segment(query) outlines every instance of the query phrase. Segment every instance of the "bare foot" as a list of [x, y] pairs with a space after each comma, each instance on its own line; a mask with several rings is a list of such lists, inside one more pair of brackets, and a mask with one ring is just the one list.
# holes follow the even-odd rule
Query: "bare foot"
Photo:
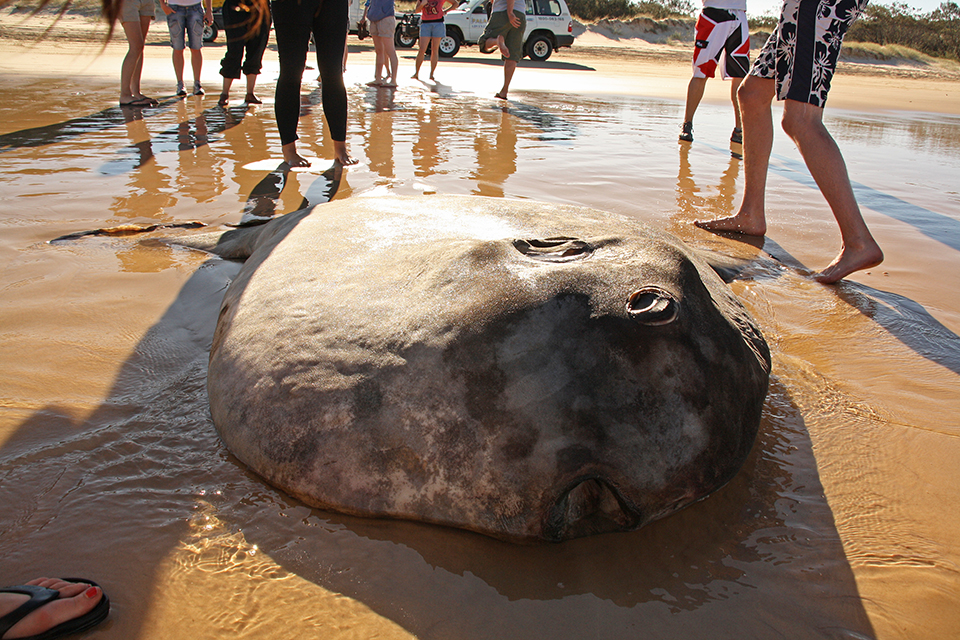
[[381, 79], [377, 78], [373, 80], [366, 83], [367, 86], [380, 86], [383, 84], [382, 83]]
[[871, 268], [881, 263], [884, 257], [881, 248], [873, 242], [872, 245], [859, 250], [847, 249], [845, 246], [831, 264], [819, 273], [814, 275], [815, 280], [824, 284], [833, 284], [850, 274], [856, 271]]
[[294, 142], [282, 146], [282, 152], [284, 160], [290, 167], [307, 167], [311, 166], [309, 162], [298, 154], [296, 148], [296, 143]]
[[346, 143], [341, 141], [334, 141], [335, 162], [345, 166], [354, 165], [358, 163], [358, 160], [351, 157], [348, 152], [346, 147]]
[[411, 76], [412, 79], [419, 80], [418, 73], [418, 72]]
[[497, 45], [500, 51], [502, 57], [506, 59], [510, 57], [510, 53], [505, 43], [505, 39], [503, 35], [497, 37]]
[[222, 107], [227, 105], [229, 102], [229, 94], [225, 92], [220, 94], [217, 104]]
[[[2, 637], [6, 640], [41, 635], [59, 625], [87, 614], [96, 607], [103, 597], [102, 590], [89, 584], [68, 582], [61, 579], [38, 578], [25, 584], [59, 591], [60, 597], [43, 605], [26, 615], [10, 628]], [[0, 618], [13, 611], [25, 602], [30, 600], [30, 595], [6, 592], [0, 594]]]
[[496, 94], [495, 93], [495, 97], [503, 100], [507, 100], [507, 95], [506, 93], [501, 91]]
[[381, 86], [388, 88], [396, 88], [398, 85], [396, 81], [397, 80], [388, 80], [390, 81], [385, 81], [381, 83]]
[[698, 227], [713, 232], [734, 232], [754, 236], [763, 236], [766, 230], [765, 219], [756, 220], [741, 213], [736, 215], [712, 220], [696, 220], [693, 224]]

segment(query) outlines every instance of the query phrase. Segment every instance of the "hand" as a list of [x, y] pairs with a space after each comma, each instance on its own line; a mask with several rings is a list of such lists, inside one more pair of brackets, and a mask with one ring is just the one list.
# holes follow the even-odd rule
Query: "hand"
[[521, 23], [520, 22], [520, 18], [513, 12], [509, 12], [508, 17], [510, 24], [515, 28], [519, 28]]
[[213, 19], [212, 9], [207, 9], [205, 13], [204, 19], [204, 23], [207, 25], [212, 25], [214, 20]]

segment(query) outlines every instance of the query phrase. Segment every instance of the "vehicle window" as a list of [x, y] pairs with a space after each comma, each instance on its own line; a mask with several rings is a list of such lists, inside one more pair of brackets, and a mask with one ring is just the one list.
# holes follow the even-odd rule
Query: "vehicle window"
[[557, 16], [561, 15], [561, 8], [559, 2], [556, 0], [535, 0], [537, 12], [540, 15]]
[[525, 15], [535, 15], [534, 6], [534, 0], [525, 0]]
[[472, 12], [474, 14], [484, 14], [488, 13], [487, 8], [488, 3], [481, 3], [474, 8]]

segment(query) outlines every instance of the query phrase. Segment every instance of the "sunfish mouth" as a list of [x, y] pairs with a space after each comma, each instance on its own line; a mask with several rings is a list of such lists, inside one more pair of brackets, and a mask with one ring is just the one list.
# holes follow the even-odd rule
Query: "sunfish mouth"
[[558, 541], [600, 533], [633, 530], [642, 522], [642, 514], [638, 508], [626, 501], [619, 490], [602, 477], [584, 477], [576, 480], [562, 493], [548, 513], [544, 526], [544, 539]]

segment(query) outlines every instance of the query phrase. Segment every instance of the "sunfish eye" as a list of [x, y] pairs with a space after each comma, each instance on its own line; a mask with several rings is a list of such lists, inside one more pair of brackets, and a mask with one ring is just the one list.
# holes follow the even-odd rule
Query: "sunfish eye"
[[532, 259], [551, 262], [565, 262], [585, 258], [592, 254], [594, 247], [584, 241], [575, 238], [565, 237], [555, 237], [543, 239], [531, 239], [527, 240], [519, 239], [513, 241], [513, 245], [519, 252]]
[[654, 326], [668, 324], [676, 319], [679, 311], [679, 302], [672, 296], [659, 288], [651, 287], [646, 287], [631, 294], [626, 305], [626, 309], [630, 317], [644, 324]]

